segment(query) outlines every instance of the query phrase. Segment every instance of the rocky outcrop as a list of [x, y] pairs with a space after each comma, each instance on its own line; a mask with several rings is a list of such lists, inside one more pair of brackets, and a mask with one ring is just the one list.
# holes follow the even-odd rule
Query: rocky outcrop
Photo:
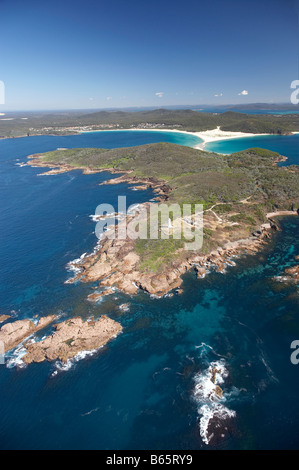
[[0, 339], [3, 343], [5, 352], [6, 352], [14, 348], [23, 341], [34, 333], [44, 328], [54, 321], [56, 317], [53, 315], [41, 318], [37, 324], [30, 320], [19, 320], [12, 323], [8, 323], [3, 326], [0, 330]]
[[10, 318], [11, 318], [10, 315], [0, 315], [0, 323], [3, 323]]
[[288, 279], [296, 283], [298, 283], [299, 281], [299, 265], [297, 265], [291, 268], [287, 268], [285, 271], [286, 274]]
[[[135, 176], [131, 176], [132, 171], [128, 171], [124, 172], [123, 170], [118, 170], [118, 173], [126, 173], [121, 176], [117, 178], [113, 178], [109, 180], [104, 183], [101, 183], [101, 185], [107, 184], [112, 185], [116, 185], [121, 183], [125, 183], [133, 185], [132, 188], [139, 190], [143, 190], [150, 189], [162, 197], [162, 200], [167, 200], [168, 196], [172, 189], [167, 185], [165, 181], [158, 180], [152, 177], [146, 178], [145, 177], [139, 178]], [[113, 171], [116, 172], [116, 170]]]
[[134, 240], [128, 239], [109, 239], [109, 235], [104, 235], [96, 251], [89, 255], [84, 256], [82, 260], [76, 263], [77, 274], [73, 279], [66, 281], [70, 283], [78, 281], [85, 282], [100, 282], [97, 291], [89, 296], [87, 300], [96, 301], [109, 294], [113, 293], [116, 288], [128, 294], [135, 294], [141, 289], [152, 295], [161, 297], [173, 290], [180, 288], [183, 282], [181, 276], [194, 267], [199, 278], [203, 278], [211, 267], [224, 274], [227, 266], [235, 263], [230, 259], [243, 253], [253, 254], [260, 250], [268, 236], [267, 228], [262, 228], [251, 237], [227, 243], [206, 255], [204, 255], [197, 251], [183, 252], [182, 256], [178, 253], [170, 264], [165, 263], [158, 272], [142, 269], [140, 262], [140, 256], [136, 253]]
[[[277, 276], [274, 279], [281, 282], [289, 284], [289, 283], [298, 285], [299, 281], [299, 265], [295, 265], [295, 266], [288, 268], [286, 268], [283, 275]], [[294, 260], [299, 261], [299, 256], [296, 256]]]
[[96, 302], [102, 298], [103, 297], [110, 294], [114, 293], [114, 289], [113, 288], [109, 288], [104, 291], [100, 292], [94, 292], [94, 293], [89, 295], [87, 299], [92, 302]]
[[71, 319], [55, 325], [56, 330], [54, 334], [39, 342], [25, 344], [28, 353], [23, 357], [23, 361], [28, 364], [35, 362], [52, 361], [57, 359], [64, 362], [72, 358], [82, 351], [91, 351], [96, 350], [105, 344], [122, 331], [122, 326], [118, 323], [106, 316], [102, 316], [99, 320], [84, 321], [79, 317]]

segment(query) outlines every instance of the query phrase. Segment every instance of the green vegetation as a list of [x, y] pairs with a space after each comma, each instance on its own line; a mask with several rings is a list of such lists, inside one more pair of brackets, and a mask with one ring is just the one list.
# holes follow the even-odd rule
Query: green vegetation
[[228, 213], [232, 211], [232, 205], [230, 204], [218, 204], [216, 209], [215, 209], [217, 212], [217, 214], [223, 214]]
[[[280, 167], [275, 164], [281, 159], [279, 154], [268, 150], [254, 148], [228, 155], [221, 155], [168, 143], [160, 143], [120, 149], [87, 149], [61, 150], [47, 153], [40, 157], [41, 161], [48, 163], [50, 167], [68, 165], [77, 168], [104, 169], [113, 168], [120, 171], [131, 170], [130, 177], [144, 178], [145, 182], [155, 184], [163, 179], [167, 203], [192, 204], [203, 204], [205, 213], [204, 240], [203, 253], [208, 253], [224, 241], [246, 236], [257, 229], [266, 219], [266, 214], [275, 210], [292, 210], [299, 207], [299, 166]], [[170, 264], [183, 254], [184, 240], [158, 240], [136, 240], [135, 248], [141, 259], [140, 268], [145, 271], [157, 272], [166, 264]]]
[[211, 237], [213, 233], [214, 232], [210, 229], [204, 227], [203, 230], [204, 239], [205, 237], [206, 239]]
[[43, 134], [64, 135], [75, 133], [74, 128], [105, 129], [126, 129], [138, 127], [143, 128], [175, 128], [188, 131], [203, 131], [219, 127], [225, 131], [234, 131], [256, 133], [262, 133], [283, 134], [297, 131], [299, 124], [299, 114], [272, 115], [266, 114], [259, 114], [255, 115], [229, 111], [221, 113], [210, 113], [198, 112], [188, 109], [178, 110], [156, 109], [157, 110], [132, 112], [116, 111], [110, 112], [104, 111], [91, 113], [83, 112], [37, 113], [6, 113], [8, 118], [14, 118], [10, 121], [0, 121], [0, 136], [11, 137], [15, 136]]
[[75, 167], [86, 167], [92, 169], [100, 169], [113, 168], [121, 171], [133, 170], [132, 176], [148, 179], [154, 182], [164, 180], [169, 189], [169, 202], [184, 203], [203, 203], [205, 210], [217, 203], [222, 203], [215, 209], [221, 214], [235, 210], [234, 204], [245, 198], [250, 198], [251, 203], [262, 203], [259, 207], [247, 205], [246, 209], [258, 210], [258, 214], [260, 218], [265, 205], [288, 209], [292, 203], [298, 204], [299, 198], [299, 171], [297, 166], [279, 167], [274, 163], [279, 159], [279, 154], [265, 149], [250, 149], [229, 155], [221, 155], [187, 147], [165, 143], [161, 143], [128, 148], [121, 148], [108, 150], [102, 149], [82, 149], [62, 150], [46, 153], [40, 159], [52, 166], [69, 165]]
[[178, 250], [182, 250], [184, 246], [184, 240], [175, 240], [171, 238], [166, 240], [159, 239], [155, 240], [150, 239], [146, 240], [140, 239], [136, 240], [135, 247], [135, 252], [141, 257], [140, 270], [145, 271], [157, 272], [162, 266], [166, 264], [170, 264], [174, 259]]
[[74, 337], [65, 341], [64, 342], [66, 345], [70, 347], [74, 341], [75, 340]]
[[243, 212], [240, 213], [229, 217], [229, 220], [233, 222], [243, 222], [247, 224], [249, 224], [254, 227], [256, 220], [251, 216]]

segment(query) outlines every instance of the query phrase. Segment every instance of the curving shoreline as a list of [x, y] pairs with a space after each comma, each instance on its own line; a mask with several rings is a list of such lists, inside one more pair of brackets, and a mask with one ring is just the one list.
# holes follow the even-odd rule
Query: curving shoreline
[[[200, 138], [203, 142], [202, 142], [192, 147], [203, 150], [208, 143], [216, 142], [240, 138], [245, 138], [263, 136], [281, 135], [282, 134], [260, 133], [252, 133], [228, 131], [222, 131], [219, 125], [217, 128], [204, 131], [194, 131], [194, 132], [177, 129], [157, 128], [150, 128], [152, 129], [144, 128], [110, 129], [82, 130], [82, 127], [74, 128], [76, 127], [66, 128], [65, 129], [66, 134], [53, 134], [43, 133], [35, 134], [31, 137], [47, 135], [53, 136], [74, 135], [79, 135], [91, 133], [110, 132], [149, 132], [180, 133]], [[0, 140], [24, 138], [28, 136], [25, 133], [24, 135], [11, 137], [0, 137]], [[299, 132], [291, 132], [285, 135], [294, 135], [299, 133]]]
[[[80, 132], [83, 134], [87, 133], [108, 132], [135, 131], [152, 132], [156, 132], [179, 133], [186, 134], [191, 136], [200, 138], [203, 142], [195, 145], [194, 148], [203, 150], [206, 144], [213, 142], [231, 139], [240, 138], [263, 136], [268, 135], [275, 135], [271, 134], [260, 133], [256, 134], [252, 133], [237, 132], [229, 131], [222, 131], [219, 125], [217, 128], [205, 131], [195, 131], [193, 132], [176, 129], [164, 129], [160, 128], [154, 129], [141, 128], [119, 129], [118, 130], [114, 129], [87, 131]], [[291, 133], [296, 135], [296, 132]]]

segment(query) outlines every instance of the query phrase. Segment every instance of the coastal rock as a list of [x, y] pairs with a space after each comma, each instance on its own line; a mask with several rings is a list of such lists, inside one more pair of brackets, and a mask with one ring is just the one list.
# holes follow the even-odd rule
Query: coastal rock
[[294, 276], [298, 275], [299, 271], [299, 265], [298, 265], [296, 266], [295, 266], [291, 268], [287, 268], [285, 271], [286, 273], [292, 275], [292, 276], [296, 275]]
[[159, 274], [155, 274], [141, 275], [139, 283], [140, 288], [152, 295], [157, 295], [155, 296], [162, 297], [170, 291], [179, 288], [183, 282], [181, 278], [176, 275], [174, 271], [170, 274], [169, 272]]
[[5, 352], [6, 352], [14, 348], [23, 341], [31, 335], [41, 329], [53, 322], [56, 317], [53, 315], [41, 318], [37, 324], [36, 324], [30, 320], [19, 320], [15, 322], [5, 324], [0, 330], [0, 341], [2, 341], [4, 345]]
[[72, 358], [82, 351], [92, 351], [97, 349], [104, 345], [110, 340], [122, 331], [122, 326], [118, 323], [106, 316], [102, 316], [99, 320], [84, 321], [79, 317], [71, 319], [55, 325], [56, 331], [54, 334], [39, 342], [35, 343], [25, 344], [28, 353], [23, 357], [23, 361], [28, 364], [34, 362], [52, 361], [57, 359], [64, 362]]
[[223, 398], [223, 391], [219, 385], [217, 385], [214, 390], [215, 393], [218, 398], [221, 399]]
[[285, 271], [285, 272], [293, 281], [298, 282], [299, 280], [299, 265], [298, 265], [291, 268], [287, 268]]
[[10, 315], [0, 315], [0, 323], [4, 323], [7, 319], [11, 318]]
[[197, 275], [198, 278], [204, 278], [207, 272], [207, 271], [204, 267], [200, 267], [196, 266], [195, 268]]
[[87, 299], [90, 301], [95, 302], [96, 302], [106, 295], [110, 295], [110, 294], [114, 293], [114, 289], [113, 288], [109, 288], [101, 292], [96, 292], [92, 294], [89, 295]]
[[217, 272], [219, 272], [224, 273], [225, 271], [225, 265], [223, 261], [222, 260], [218, 260], [220, 261], [217, 264]]
[[134, 186], [131, 188], [129, 189], [140, 190], [147, 190], [149, 186], [145, 184], [143, 185], [138, 185]]
[[270, 224], [271, 229], [276, 231], [280, 231], [279, 225], [270, 219], [269, 218]]
[[[299, 265], [295, 265], [295, 266], [288, 268], [285, 269], [284, 274], [285, 275], [277, 276], [274, 279], [281, 282], [286, 283], [293, 283], [298, 284], [299, 282]], [[297, 261], [299, 260], [299, 256], [296, 256], [295, 259]]]
[[130, 310], [130, 305], [127, 303], [123, 303], [125, 304], [121, 304], [119, 307], [119, 308], [121, 311], [126, 312]]
[[213, 383], [214, 385], [216, 382], [217, 374], [221, 374], [221, 369], [220, 369], [216, 367], [212, 367], [210, 371], [211, 373], [211, 380]]

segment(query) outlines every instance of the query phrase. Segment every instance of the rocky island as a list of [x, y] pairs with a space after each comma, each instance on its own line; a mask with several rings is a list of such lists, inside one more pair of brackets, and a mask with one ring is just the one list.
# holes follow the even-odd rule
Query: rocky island
[[122, 330], [121, 325], [106, 316], [102, 316], [97, 322], [93, 319], [88, 321], [84, 321], [79, 317], [67, 320], [54, 326], [56, 330], [54, 334], [41, 341], [33, 343], [26, 343], [27, 354], [24, 356], [23, 361], [28, 364], [34, 362], [42, 362], [46, 360], [51, 361], [57, 359], [64, 362], [74, 357], [79, 353], [83, 351], [94, 351], [105, 345], [109, 341], [118, 335]]
[[38, 331], [44, 328], [53, 322], [56, 316], [51, 315], [46, 317], [41, 318], [38, 322], [34, 322], [28, 319], [23, 320], [19, 320], [11, 323], [7, 323], [1, 327], [0, 332], [0, 340], [4, 345], [4, 350], [5, 352], [9, 351], [17, 346], [26, 339]]
[[96, 322], [93, 318], [84, 322], [80, 317], [67, 320], [58, 324], [54, 325], [56, 331], [52, 334], [47, 336], [40, 341], [35, 341], [34, 334], [39, 331], [52, 324], [56, 318], [53, 314], [39, 319], [36, 323], [30, 320], [20, 320], [5, 324], [0, 330], [0, 341], [4, 346], [4, 352], [7, 352], [17, 347], [22, 343], [27, 352], [22, 359], [27, 364], [35, 362], [52, 361], [56, 359], [65, 362], [83, 351], [95, 351], [103, 346], [122, 331], [122, 326], [117, 322], [105, 316], [100, 317]]

